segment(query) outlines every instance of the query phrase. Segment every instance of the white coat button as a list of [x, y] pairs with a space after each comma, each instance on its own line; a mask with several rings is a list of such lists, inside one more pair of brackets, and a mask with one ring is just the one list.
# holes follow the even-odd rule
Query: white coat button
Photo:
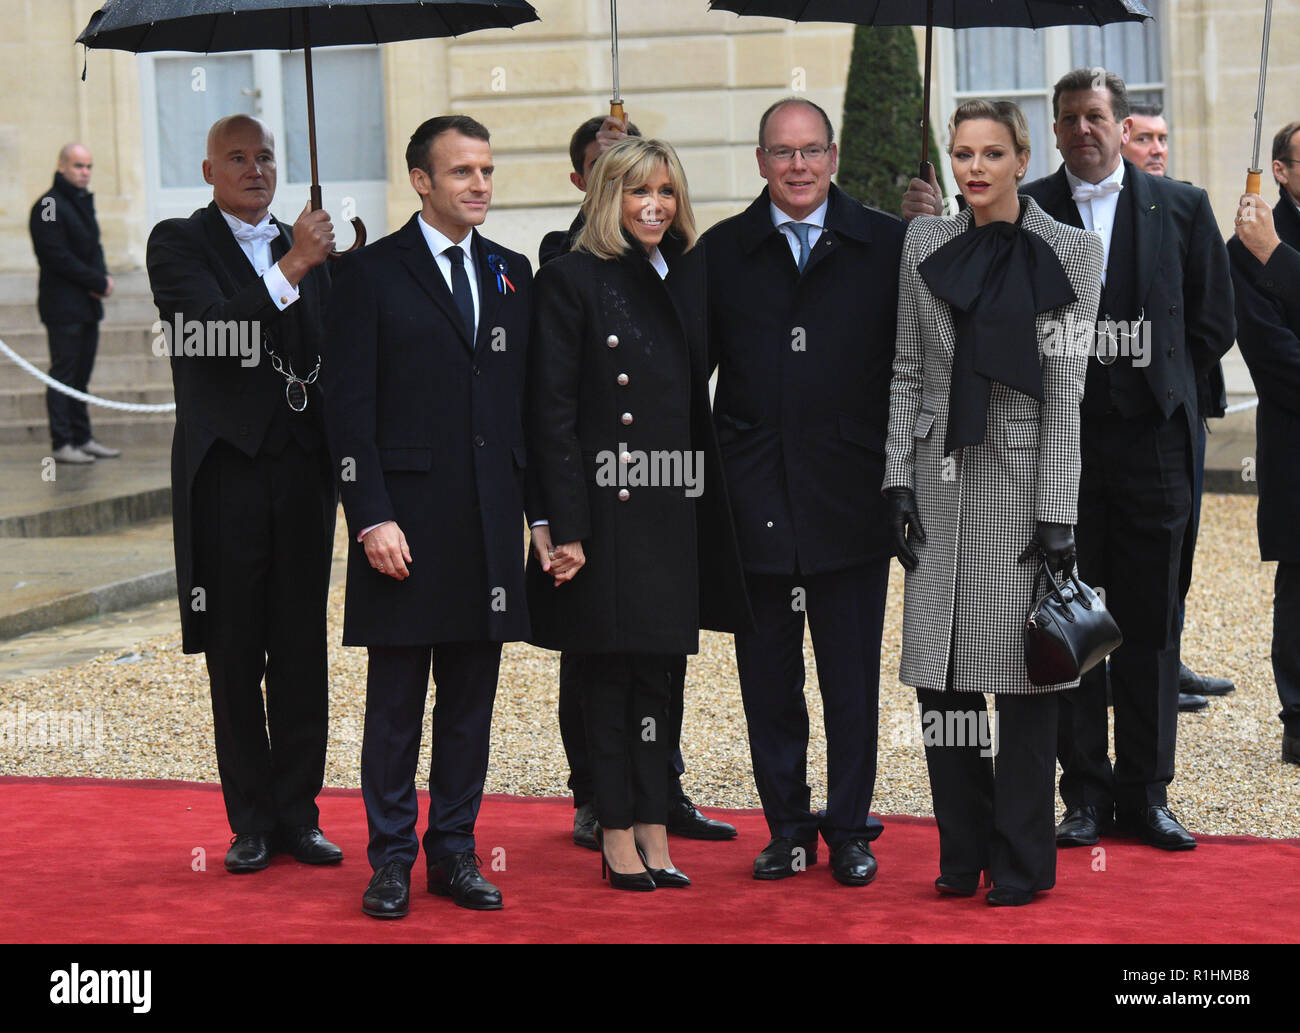
[[617, 377], [617, 383], [621, 386], [627, 386], [629, 382], [629, 376], [625, 373], [620, 373]]
[[629, 425], [633, 423], [633, 415], [629, 412], [624, 412], [621, 417], [622, 424]]
[[766, 524], [767, 528], [771, 528], [774, 526], [772, 521], [768, 521]]
[[619, 490], [618, 496], [619, 500], [625, 502], [630, 498], [630, 492], [625, 488]]
[[606, 339], [606, 343], [608, 347], [613, 348], [617, 347], [620, 342], [618, 337], [611, 333]]
[[623, 463], [630, 463], [631, 457], [630, 452], [624, 450], [620, 455], [620, 461]]

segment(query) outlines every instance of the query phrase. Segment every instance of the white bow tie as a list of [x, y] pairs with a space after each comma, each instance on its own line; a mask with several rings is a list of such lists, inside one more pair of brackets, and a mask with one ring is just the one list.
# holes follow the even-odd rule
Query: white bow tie
[[257, 226], [251, 226], [242, 222], [232, 231], [237, 241], [244, 243], [254, 244], [265, 241], [269, 242], [279, 237], [279, 227], [269, 220]]
[[1096, 198], [1119, 192], [1122, 188], [1122, 183], [1112, 180], [1108, 180], [1098, 184], [1083, 183], [1072, 188], [1072, 197], [1074, 201], [1079, 202], [1090, 201]]

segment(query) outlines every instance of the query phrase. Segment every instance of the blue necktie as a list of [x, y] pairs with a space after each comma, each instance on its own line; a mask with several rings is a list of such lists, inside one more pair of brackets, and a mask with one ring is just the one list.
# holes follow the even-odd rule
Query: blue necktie
[[791, 221], [790, 226], [798, 239], [800, 247], [797, 265], [800, 273], [804, 272], [810, 252], [809, 237], [811, 226], [805, 223]]
[[475, 325], [473, 300], [469, 280], [464, 267], [464, 250], [458, 245], [454, 245], [446, 249], [443, 253], [450, 260], [451, 268], [452, 295], [464, 323], [469, 340], [472, 344], [475, 339]]

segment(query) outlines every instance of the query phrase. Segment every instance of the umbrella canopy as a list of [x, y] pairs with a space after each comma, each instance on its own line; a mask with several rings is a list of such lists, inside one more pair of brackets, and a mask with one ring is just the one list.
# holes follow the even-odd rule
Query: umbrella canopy
[[1035, 29], [1064, 25], [1100, 25], [1125, 21], [1140, 22], [1153, 17], [1140, 0], [711, 0], [710, 8], [750, 16], [780, 17], [796, 21], [823, 21], [882, 26], [919, 25], [926, 26], [924, 86], [922, 108], [920, 178], [928, 179], [929, 111], [933, 27], [962, 28], [1019, 27]]
[[[311, 48], [317, 46], [359, 45], [451, 36], [486, 28], [511, 27], [538, 19], [534, 8], [524, 0], [466, 0], [409, 2], [402, 0], [222, 0], [106, 0], [76, 40], [89, 49], [114, 49], [137, 53], [163, 51], [210, 53], [256, 50], [303, 50], [306, 76], [312, 209], [323, 207], [318, 170]], [[353, 218], [356, 240], [349, 251], [364, 245], [366, 234], [361, 219]]]
[[123, 50], [132, 52], [175, 51], [210, 53], [251, 50], [293, 50], [305, 48], [303, 12], [310, 14], [310, 46], [358, 45], [454, 36], [486, 28], [511, 27], [538, 19], [534, 7], [522, 0], [470, 0], [410, 2], [406, 0], [331, 0], [314, 3], [301, 0], [109, 0], [94, 14], [76, 41], [90, 48]]

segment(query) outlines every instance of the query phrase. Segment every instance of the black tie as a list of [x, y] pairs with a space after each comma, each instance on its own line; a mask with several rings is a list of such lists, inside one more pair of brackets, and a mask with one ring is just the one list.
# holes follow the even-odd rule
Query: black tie
[[464, 252], [459, 245], [454, 245], [442, 252], [450, 261], [453, 298], [460, 313], [471, 344], [475, 338], [475, 325], [473, 300], [469, 280], [464, 267]]

